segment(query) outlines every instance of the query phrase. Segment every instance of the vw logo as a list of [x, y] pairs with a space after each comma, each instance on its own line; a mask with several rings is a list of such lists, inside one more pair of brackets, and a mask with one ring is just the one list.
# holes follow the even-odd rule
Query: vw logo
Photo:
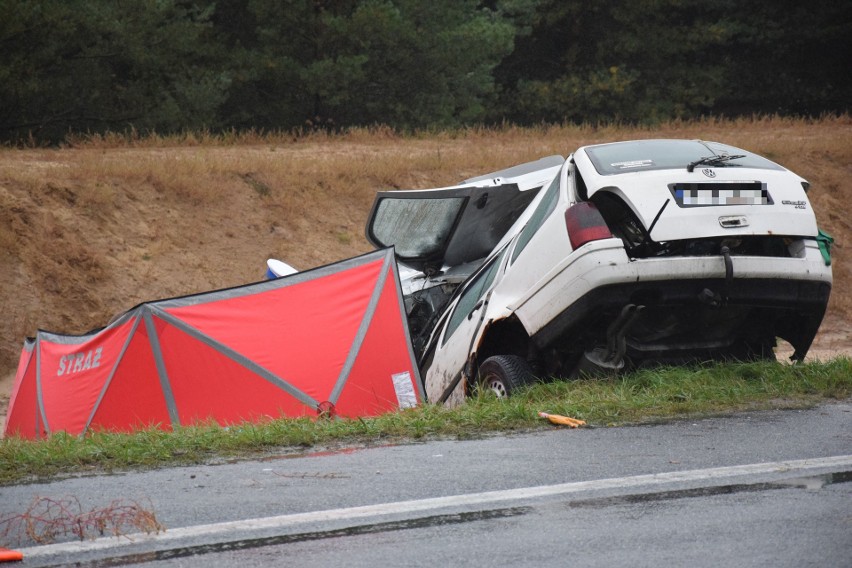
[[702, 173], [706, 176], [710, 178], [715, 178], [716, 176], [715, 171], [711, 169], [707, 168], [706, 168], [702, 170]]

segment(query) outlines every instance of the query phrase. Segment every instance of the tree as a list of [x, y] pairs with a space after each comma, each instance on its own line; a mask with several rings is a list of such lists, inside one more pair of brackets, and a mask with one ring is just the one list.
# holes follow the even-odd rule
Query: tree
[[[286, 1], [254, 0], [240, 16], [240, 25], [224, 31], [233, 43], [244, 47], [240, 69], [230, 96], [223, 109], [227, 120], [276, 128], [313, 124], [344, 126], [381, 123], [410, 128], [431, 125], [454, 125], [482, 119], [495, 87], [491, 71], [511, 49], [515, 28], [489, 9], [479, 9], [475, 0], [445, 0], [426, 3], [415, 0], [368, 0], [343, 2], [294, 0]], [[255, 33], [244, 33], [253, 24]]]
[[820, 1], [804, 4], [790, 0], [715, 1], [683, 0], [432, 0], [142, 0], [135, 2], [91, 2], [87, 0], [0, 0], [0, 141], [32, 137], [45, 142], [60, 142], [68, 133], [137, 130], [164, 133], [205, 128], [333, 128], [381, 123], [404, 129], [450, 127], [485, 122], [649, 122], [714, 113], [733, 115], [757, 113], [807, 114], [848, 111], [852, 93], [848, 62], [852, 53], [852, 3]]
[[725, 45], [724, 56], [727, 63], [725, 74], [726, 91], [716, 102], [713, 111], [730, 115], [760, 113], [815, 116], [823, 113], [848, 111], [852, 102], [852, 74], [849, 70], [852, 59], [852, 5], [848, 2], [833, 2], [822, 0], [806, 3], [783, 0], [753, 0], [736, 11], [737, 16]]
[[498, 70], [504, 92], [501, 111], [512, 120], [523, 122], [552, 121], [643, 121], [685, 116], [711, 108], [721, 89], [722, 62], [714, 61], [711, 55], [716, 46], [725, 41], [724, 29], [716, 26], [718, 14], [724, 12], [726, 0], [696, 8], [695, 3], [676, 0], [645, 0], [633, 2], [606, 0], [590, 2], [543, 0], [538, 7], [532, 33], [518, 42], [517, 48]]
[[503, 96], [493, 120], [509, 119], [517, 122], [612, 121], [648, 122], [720, 112], [731, 114], [774, 113], [814, 114], [847, 111], [852, 97], [852, 77], [847, 71], [852, 42], [852, 5], [845, 3], [754, 0], [747, 3], [721, 0], [710, 3], [693, 0], [601, 0], [593, 2], [541, 0], [536, 7], [531, 33], [520, 39], [515, 50], [496, 70]]
[[45, 0], [37, 2], [8, 0], [0, 3], [0, 45], [4, 54], [0, 64], [0, 138], [14, 139], [31, 134], [41, 140], [57, 142], [70, 131], [123, 130], [131, 126], [141, 130], [171, 131], [184, 128], [199, 128], [210, 124], [229, 84], [229, 73], [212, 64], [216, 57], [207, 43], [209, 11], [173, 1], [116, 3], [88, 2], [84, 0]]

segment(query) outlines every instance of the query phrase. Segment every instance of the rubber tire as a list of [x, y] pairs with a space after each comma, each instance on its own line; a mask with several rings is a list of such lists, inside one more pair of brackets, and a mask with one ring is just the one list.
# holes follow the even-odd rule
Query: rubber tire
[[510, 396], [519, 388], [534, 382], [534, 377], [529, 363], [521, 357], [513, 355], [498, 355], [487, 358], [480, 366], [478, 373], [478, 387], [486, 392], [490, 391], [499, 398], [505, 398]]

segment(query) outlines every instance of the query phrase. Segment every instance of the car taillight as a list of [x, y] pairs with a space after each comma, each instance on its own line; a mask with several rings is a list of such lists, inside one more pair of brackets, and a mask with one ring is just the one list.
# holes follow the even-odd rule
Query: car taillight
[[575, 249], [590, 241], [603, 239], [613, 237], [602, 216], [593, 203], [589, 202], [580, 202], [568, 208], [565, 213], [565, 220], [572, 248]]

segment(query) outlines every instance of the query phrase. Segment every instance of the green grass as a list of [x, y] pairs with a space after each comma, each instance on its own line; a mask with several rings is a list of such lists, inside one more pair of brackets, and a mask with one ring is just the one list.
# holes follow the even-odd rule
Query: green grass
[[284, 419], [259, 424], [247, 423], [224, 428], [211, 423], [169, 431], [153, 429], [127, 434], [96, 432], [80, 438], [59, 433], [40, 441], [27, 441], [16, 438], [0, 439], [0, 485], [34, 481], [59, 475], [104, 472], [256, 457], [274, 452], [285, 453], [319, 447], [387, 443], [440, 438], [466, 439], [501, 433], [558, 427], [538, 417], [540, 411], [581, 418], [594, 427], [632, 424], [745, 410], [809, 407], [827, 399], [843, 400], [852, 397], [852, 359], [838, 358], [830, 361], [795, 365], [768, 363], [750, 363], [644, 370], [616, 378], [561, 381], [537, 384], [504, 401], [488, 396], [475, 397], [459, 408], [449, 409], [431, 404], [375, 418], [326, 420]]

